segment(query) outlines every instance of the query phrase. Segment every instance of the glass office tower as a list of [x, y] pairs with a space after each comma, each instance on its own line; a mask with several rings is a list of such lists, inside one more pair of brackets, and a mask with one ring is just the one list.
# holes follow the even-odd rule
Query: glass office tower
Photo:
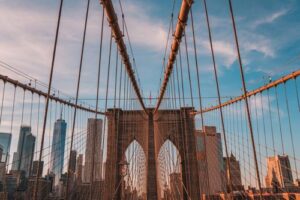
[[4, 162], [9, 161], [9, 155], [10, 151], [11, 139], [12, 135], [9, 133], [4, 133], [0, 132], [0, 145], [3, 147], [2, 158], [0, 162]]
[[14, 153], [13, 164], [12, 169], [15, 170], [20, 171], [24, 171], [26, 176], [30, 175], [30, 173], [32, 165], [34, 151], [35, 145], [35, 136], [32, 135], [30, 126], [21, 126], [20, 131], [19, 139], [18, 143], [17, 152]]
[[55, 174], [55, 185], [58, 185], [59, 181], [60, 178], [63, 171], [64, 161], [64, 153], [65, 147], [66, 131], [67, 125], [64, 119], [59, 119], [55, 122], [54, 126], [53, 137], [52, 141], [51, 156], [50, 167], [50, 171]]

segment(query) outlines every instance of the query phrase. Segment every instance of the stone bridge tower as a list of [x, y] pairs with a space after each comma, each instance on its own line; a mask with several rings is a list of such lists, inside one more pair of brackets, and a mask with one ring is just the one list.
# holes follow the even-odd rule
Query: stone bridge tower
[[[160, 149], [166, 140], [170, 140], [177, 148], [181, 157], [182, 180], [191, 199], [195, 200], [200, 198], [198, 171], [196, 155], [195, 128], [194, 116], [189, 114], [194, 108], [183, 108], [176, 110], [161, 110], [153, 114], [154, 109], [148, 109], [148, 115], [139, 110], [127, 111], [123, 111], [119, 109], [108, 109], [108, 130], [107, 157], [105, 175], [105, 200], [117, 199], [121, 199], [121, 192], [118, 186], [121, 180], [121, 176], [119, 170], [119, 164], [123, 157], [128, 146], [135, 140], [139, 143], [144, 151], [146, 159], [146, 180], [147, 200], [161, 200], [161, 195], [158, 180], [158, 167], [157, 160]], [[185, 191], [183, 199], [189, 199]], [[167, 127], [173, 127], [172, 129]]]

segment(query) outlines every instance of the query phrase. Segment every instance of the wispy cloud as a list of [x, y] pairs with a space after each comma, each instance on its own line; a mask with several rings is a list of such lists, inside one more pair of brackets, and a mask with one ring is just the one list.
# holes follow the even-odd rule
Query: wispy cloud
[[[215, 50], [216, 56], [219, 56], [223, 61], [224, 64], [228, 69], [236, 59], [236, 53], [233, 44], [225, 40], [217, 40], [213, 42], [214, 52]], [[208, 42], [207, 43], [205, 46], [210, 49]]]
[[[152, 49], [159, 52], [163, 49], [166, 42], [167, 34], [167, 27], [163, 24], [161, 20], [156, 19], [152, 17], [148, 10], [143, 7], [135, 2], [130, 1], [125, 3], [124, 9], [126, 22], [128, 26], [130, 38], [133, 45], [137, 45], [143, 47]], [[140, 11], [143, 10], [143, 12]]]
[[289, 10], [290, 9], [282, 9], [280, 10], [275, 12], [270, 15], [264, 17], [264, 18], [256, 20], [253, 24], [253, 28], [254, 28], [261, 25], [273, 23], [274, 21], [287, 14]]
[[[270, 40], [261, 35], [254, 33], [244, 32], [246, 33], [241, 34], [240, 41], [241, 39], [240, 46], [242, 52], [243, 58], [244, 63], [248, 62], [247, 56], [250, 52], [255, 51], [260, 53], [264, 56], [269, 57], [273, 57], [277, 54], [274, 49]], [[214, 52], [217, 59], [220, 60], [220, 63], [227, 68], [230, 68], [237, 58], [237, 54], [236, 52], [235, 45], [232, 40], [225, 36], [224, 33], [224, 38], [214, 39], [213, 44]], [[208, 41], [199, 41], [198, 44], [199, 47], [205, 55], [210, 55], [210, 46]]]

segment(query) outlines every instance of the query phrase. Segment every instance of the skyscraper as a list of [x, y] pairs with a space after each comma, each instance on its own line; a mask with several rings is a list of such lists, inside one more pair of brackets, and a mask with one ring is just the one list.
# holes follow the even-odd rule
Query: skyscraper
[[11, 141], [11, 134], [9, 133], [0, 133], [0, 145], [2, 145], [3, 149], [2, 156], [2, 160], [1, 158], [0, 162], [4, 162], [9, 160], [9, 156]]
[[0, 143], [0, 161], [1, 163], [3, 152], [3, 147]]
[[19, 139], [18, 143], [17, 152], [14, 153], [13, 163], [13, 170], [22, 171], [24, 171], [26, 176], [30, 175], [30, 170], [32, 166], [33, 155], [35, 146], [35, 136], [32, 135], [30, 126], [21, 126], [20, 131]]
[[197, 151], [197, 155], [199, 174], [199, 179], [200, 183], [201, 191], [206, 194], [214, 194], [218, 192], [223, 192], [225, 188], [224, 181], [223, 157], [222, 148], [221, 137], [220, 133], [216, 133], [216, 127], [212, 126], [204, 126], [204, 131], [196, 131], [196, 136], [197, 146], [196, 144]]
[[59, 119], [55, 122], [54, 127], [51, 151], [50, 171], [55, 174], [55, 185], [58, 185], [59, 183], [60, 178], [63, 171], [64, 159], [65, 142], [67, 125], [64, 119]]
[[75, 173], [76, 167], [77, 152], [76, 150], [72, 150], [71, 153], [69, 163], [70, 161], [70, 171], [74, 173]]
[[82, 182], [82, 178], [83, 164], [83, 155], [81, 154], [79, 154], [77, 159], [76, 168], [76, 179], [78, 183], [81, 183]]
[[3, 147], [0, 143], [0, 192], [2, 189], [2, 182], [3, 182], [6, 169], [6, 166], [4, 162], [1, 162], [2, 158]]
[[[97, 119], [90, 118], [88, 121], [87, 141], [86, 144], [85, 161], [84, 174], [84, 182], [91, 182], [91, 177], [90, 179], [92, 167], [92, 159], [94, 155], [94, 175], [93, 177], [94, 181], [98, 181], [102, 179], [102, 152], [101, 148], [102, 134], [102, 119]], [[93, 146], [95, 146], [94, 153], [93, 150]]]
[[33, 176], [37, 176], [38, 170], [39, 167], [39, 177], [41, 177], [43, 173], [43, 169], [44, 161], [41, 161], [39, 166], [39, 161], [37, 160], [35, 161], [33, 161], [32, 168], [32, 170], [31, 175]]
[[277, 156], [268, 157], [267, 160], [267, 175], [265, 178], [267, 188], [268, 187], [272, 187], [272, 180], [277, 180], [279, 185], [278, 186], [282, 188], [290, 186], [294, 185], [293, 184], [293, 178], [290, 164], [289, 157], [286, 155], [281, 156], [279, 155], [275, 155]]
[[[228, 168], [227, 170], [227, 160], [229, 161], [231, 176], [232, 189], [235, 191], [239, 191], [244, 189], [242, 184], [241, 175], [240, 166], [239, 162], [232, 153], [229, 158], [229, 159], [226, 157], [224, 157], [224, 163], [223, 161], [226, 177], [227, 175], [228, 181], [230, 177], [229, 170]], [[226, 186], [229, 188], [229, 185]]]

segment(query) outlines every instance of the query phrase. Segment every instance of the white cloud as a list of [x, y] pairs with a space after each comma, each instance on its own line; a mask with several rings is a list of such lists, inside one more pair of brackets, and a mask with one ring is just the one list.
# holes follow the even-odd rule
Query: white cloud
[[[229, 42], [224, 40], [215, 40], [213, 43], [214, 51], [216, 54], [216, 56], [221, 56], [219, 57], [222, 61], [223, 60], [224, 65], [228, 68], [231, 66], [236, 59], [236, 52], [232, 43]], [[210, 48], [208, 45], [208, 41], [206, 45], [210, 50]]]
[[255, 21], [254, 20], [253, 26], [254, 28], [261, 25], [273, 23], [274, 21], [283, 16], [286, 15], [289, 10], [290, 9], [283, 9], [278, 11], [277, 11], [268, 16], [265, 17], [261, 19], [259, 19]]
[[[261, 35], [253, 33], [244, 33], [244, 30], [240, 38], [240, 48], [244, 64], [248, 63], [249, 61], [247, 56], [250, 52], [254, 51], [258, 52], [267, 57], [273, 57], [277, 54], [274, 49], [270, 40]], [[232, 64], [236, 61], [237, 57], [237, 53], [233, 41], [224, 34], [224, 38], [219, 37], [213, 40], [213, 46], [216, 59], [221, 61], [219, 62], [227, 68], [230, 68]], [[199, 47], [198, 48], [202, 49], [201, 52], [210, 57], [210, 48], [209, 41], [197, 41]], [[205, 51], [202, 50], [205, 49]]]
[[163, 49], [166, 42], [167, 34], [166, 28], [162, 22], [162, 21], [156, 19], [152, 17], [148, 10], [134, 2], [127, 2], [124, 7], [125, 20], [126, 20], [131, 41], [135, 45], [140, 45], [138, 46], [154, 49], [152, 50], [161, 52]]

